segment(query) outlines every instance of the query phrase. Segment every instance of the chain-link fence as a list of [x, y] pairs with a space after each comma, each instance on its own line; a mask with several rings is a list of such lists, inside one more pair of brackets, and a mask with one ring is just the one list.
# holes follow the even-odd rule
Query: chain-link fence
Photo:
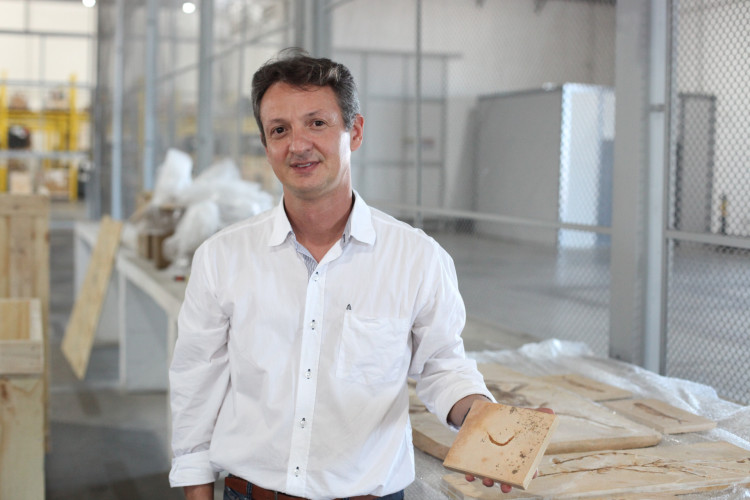
[[750, 401], [750, 375], [746, 369], [750, 350], [749, 333], [750, 315], [750, 188], [750, 88], [747, 81], [750, 6], [747, 2], [679, 0], [672, 5], [672, 113], [669, 239], [667, 330], [667, 374], [711, 384], [724, 396], [746, 403]]
[[[614, 43], [615, 7], [613, 2], [537, 2], [530, 0], [467, 2], [427, 0], [371, 2], [362, 0], [341, 3], [333, 13], [333, 55], [350, 66], [361, 86], [360, 95], [365, 122], [365, 142], [355, 161], [353, 181], [366, 200], [408, 221], [419, 224], [449, 250], [455, 261], [469, 317], [496, 326], [498, 331], [525, 332], [539, 339], [556, 338], [585, 341], [601, 354], [608, 353], [609, 237], [611, 218], [612, 147], [614, 136]], [[382, 26], [388, 26], [392, 36], [383, 37]]]

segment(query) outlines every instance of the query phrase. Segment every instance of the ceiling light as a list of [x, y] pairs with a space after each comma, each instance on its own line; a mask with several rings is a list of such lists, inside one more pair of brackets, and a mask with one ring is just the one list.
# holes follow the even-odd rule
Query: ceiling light
[[190, 14], [196, 11], [196, 6], [194, 2], [186, 1], [188, 2], [183, 2], [182, 9], [184, 13], [189, 14]]
[[88, 7], [90, 8], [95, 6], [96, 4], [96, 0], [82, 0], [82, 4], [86, 7]]

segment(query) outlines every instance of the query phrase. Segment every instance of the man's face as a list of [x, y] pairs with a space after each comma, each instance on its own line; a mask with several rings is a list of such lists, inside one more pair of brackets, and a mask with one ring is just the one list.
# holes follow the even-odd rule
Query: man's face
[[306, 201], [315, 201], [336, 193], [351, 192], [350, 153], [359, 148], [362, 140], [363, 118], [358, 114], [351, 130], [346, 130], [335, 94], [330, 87], [310, 87], [301, 89], [279, 82], [272, 85], [263, 96], [260, 106], [260, 115], [266, 140], [266, 154], [275, 174], [283, 185], [285, 196], [293, 196]]

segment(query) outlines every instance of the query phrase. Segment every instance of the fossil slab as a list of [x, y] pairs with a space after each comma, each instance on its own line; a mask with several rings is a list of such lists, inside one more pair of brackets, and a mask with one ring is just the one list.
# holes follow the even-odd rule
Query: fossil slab
[[655, 399], [638, 399], [634, 400], [612, 401], [605, 404], [617, 412], [635, 421], [652, 427], [664, 434], [676, 434], [709, 430], [716, 427], [716, 422], [673, 406], [663, 401]]
[[558, 424], [558, 416], [533, 410], [498, 404], [479, 400], [474, 402], [469, 413], [445, 459], [443, 465], [448, 468], [492, 479], [524, 489], [528, 486], [546, 449], [552, 435]]
[[481, 499], [486, 500], [501, 500], [513, 498], [597, 499], [628, 498], [672, 498], [676, 495], [722, 489], [732, 485], [750, 484], [750, 451], [725, 442], [705, 442], [684, 445], [651, 447], [646, 449], [616, 450], [587, 453], [577, 453], [543, 457], [539, 467], [539, 476], [533, 480], [526, 491], [515, 490], [508, 494], [502, 494], [499, 488], [485, 488], [479, 481], [467, 482], [461, 474], [451, 474], [443, 477], [442, 490], [453, 500]]

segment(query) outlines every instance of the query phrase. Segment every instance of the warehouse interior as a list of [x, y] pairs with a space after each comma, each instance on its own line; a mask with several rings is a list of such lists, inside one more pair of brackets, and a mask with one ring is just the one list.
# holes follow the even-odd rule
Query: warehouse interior
[[[311, 54], [343, 62], [356, 78], [365, 126], [364, 146], [351, 157], [354, 188], [370, 205], [424, 230], [447, 250], [454, 262], [468, 318], [463, 338], [468, 355], [481, 363], [500, 363], [527, 376], [552, 376], [572, 372], [627, 389], [640, 398], [657, 398], [714, 423], [710, 430], [664, 435], [656, 448], [726, 442], [746, 453], [733, 464], [750, 462], [750, 161], [750, 81], [747, 73], [750, 3], [734, 0], [31, 0], [0, 0], [0, 266], [0, 297], [40, 309], [46, 342], [35, 417], [31, 465], [24, 465], [26, 440], [5, 440], [26, 417], [3, 397], [0, 426], [0, 499], [184, 499], [168, 482], [171, 457], [167, 370], [192, 253], [211, 233], [277, 204], [282, 190], [267, 162], [250, 102], [250, 81], [257, 68], [285, 47], [302, 47]], [[746, 468], [720, 478], [704, 471], [689, 474], [709, 482], [685, 485], [670, 476], [658, 485], [635, 485], [600, 497], [631, 492], [633, 498], [749, 498], [750, 471]], [[440, 459], [414, 442], [417, 479], [405, 492], [409, 499], [481, 498], [446, 481]], [[43, 213], [5, 213], [10, 196], [43, 197]], [[15, 276], [28, 268], [49, 277], [43, 293]], [[3, 384], [29, 380], [29, 371], [0, 373]], [[0, 333], [15, 323], [0, 299]], [[538, 498], [530, 491], [482, 498]], [[22, 241], [16, 226], [36, 227], [38, 231]], [[96, 260], [109, 242], [109, 261]], [[574, 485], [566, 498], [584, 498]], [[100, 293], [84, 293], [96, 281]]]

